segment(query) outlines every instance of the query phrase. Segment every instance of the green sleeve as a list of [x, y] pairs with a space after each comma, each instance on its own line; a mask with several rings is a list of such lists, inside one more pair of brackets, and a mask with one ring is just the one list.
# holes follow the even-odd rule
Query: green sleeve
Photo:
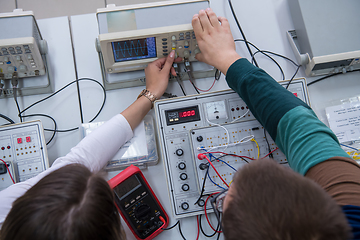
[[291, 168], [300, 173], [303, 174], [313, 166], [332, 157], [338, 156], [349, 157], [341, 148], [336, 137], [332, 131], [318, 119], [310, 107], [279, 84], [270, 76], [264, 71], [252, 65], [245, 59], [239, 59], [231, 65], [227, 72], [226, 79], [230, 87], [239, 94], [259, 122], [265, 127], [280, 149], [286, 156]]

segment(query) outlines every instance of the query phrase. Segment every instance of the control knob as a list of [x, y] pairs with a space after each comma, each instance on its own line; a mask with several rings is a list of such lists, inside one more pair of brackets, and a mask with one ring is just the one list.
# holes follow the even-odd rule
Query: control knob
[[182, 180], [186, 180], [187, 178], [187, 174], [185, 173], [181, 173], [180, 176], [181, 181]]
[[181, 207], [183, 210], [187, 210], [189, 208], [189, 204], [187, 202], [183, 202], [181, 205]]
[[186, 164], [184, 162], [180, 162], [178, 165], [178, 167], [180, 170], [184, 170], [186, 168]]
[[145, 204], [141, 205], [135, 209], [135, 217], [140, 220], [142, 220], [146, 219], [149, 215], [151, 211], [151, 209], [149, 205]]
[[198, 142], [202, 142], [203, 141], [203, 137], [201, 136], [199, 136], [196, 138]]
[[181, 148], [179, 149], [177, 149], [175, 153], [176, 153], [177, 156], [181, 156], [185, 153], [184, 152]]
[[188, 191], [190, 188], [188, 184], [183, 184], [182, 187], [181, 187], [183, 191]]

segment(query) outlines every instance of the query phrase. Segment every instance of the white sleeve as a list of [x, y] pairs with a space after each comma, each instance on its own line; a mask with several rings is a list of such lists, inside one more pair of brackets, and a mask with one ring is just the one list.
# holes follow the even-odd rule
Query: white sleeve
[[93, 172], [97, 172], [101, 170], [112, 157], [116, 154], [120, 147], [124, 145], [127, 141], [131, 139], [133, 135], [132, 129], [126, 119], [120, 114], [118, 114], [90, 134], [76, 145], [65, 157], [61, 157], [55, 160], [53, 164], [50, 168], [36, 176], [23, 182], [17, 183], [7, 188], [0, 192], [0, 229], [11, 208], [14, 201], [21, 196], [41, 179], [50, 173], [66, 165], [74, 163], [82, 164], [87, 167]]

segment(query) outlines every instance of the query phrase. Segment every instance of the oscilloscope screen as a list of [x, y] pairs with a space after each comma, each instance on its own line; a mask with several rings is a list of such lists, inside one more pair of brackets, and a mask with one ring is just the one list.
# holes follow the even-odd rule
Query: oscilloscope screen
[[156, 42], [155, 37], [151, 37], [149, 38], [135, 39], [123, 41], [112, 42], [113, 53], [115, 62], [118, 62], [134, 60], [149, 58], [154, 58], [157, 56], [156, 51]]

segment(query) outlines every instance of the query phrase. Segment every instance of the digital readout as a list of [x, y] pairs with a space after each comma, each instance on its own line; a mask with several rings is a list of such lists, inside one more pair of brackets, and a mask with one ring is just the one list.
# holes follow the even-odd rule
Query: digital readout
[[120, 200], [121, 200], [137, 189], [137, 188], [141, 186], [141, 184], [135, 175], [132, 176], [124, 181], [114, 188], [114, 191]]
[[170, 125], [171, 125], [190, 122], [197, 121], [201, 120], [200, 119], [199, 109], [197, 105], [195, 106], [173, 110], [169, 110], [165, 111], [166, 119], [168, 127]]

